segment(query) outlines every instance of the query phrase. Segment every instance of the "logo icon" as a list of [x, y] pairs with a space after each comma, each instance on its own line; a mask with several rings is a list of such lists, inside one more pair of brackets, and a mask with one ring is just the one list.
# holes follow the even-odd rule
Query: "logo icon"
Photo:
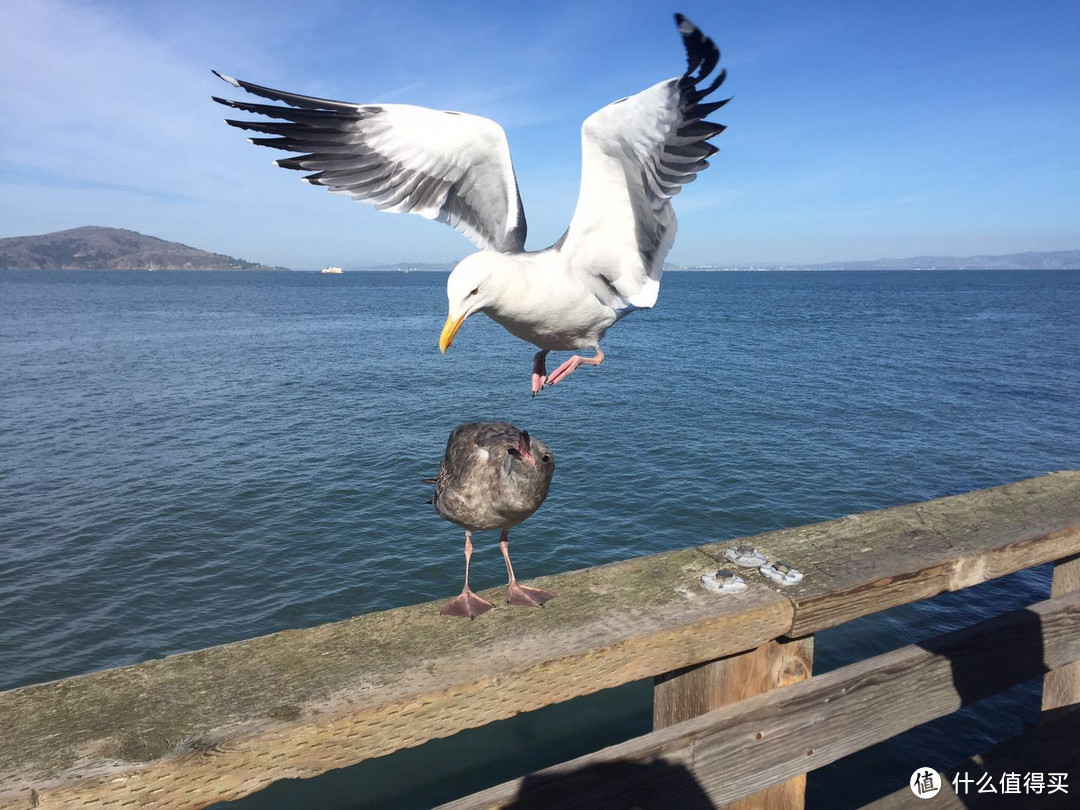
[[912, 775], [909, 782], [909, 786], [913, 794], [920, 799], [928, 799], [937, 795], [941, 788], [941, 777], [937, 771], [929, 767], [919, 767]]

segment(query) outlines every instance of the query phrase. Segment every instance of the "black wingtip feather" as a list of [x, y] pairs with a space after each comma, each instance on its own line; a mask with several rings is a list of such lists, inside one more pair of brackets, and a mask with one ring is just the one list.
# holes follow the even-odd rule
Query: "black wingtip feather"
[[697, 26], [683, 15], [676, 13], [675, 19], [678, 30], [682, 37], [687, 55], [688, 66], [683, 78], [687, 85], [693, 85], [699, 82], [709, 75], [719, 62], [720, 54], [719, 50], [713, 41], [704, 35]]
[[721, 86], [727, 78], [727, 72], [726, 68], [722, 68], [709, 86], [702, 90], [694, 90], [690, 95], [690, 99], [695, 102], [709, 95]]
[[674, 18], [683, 42], [687, 58], [687, 70], [677, 81], [679, 96], [679, 123], [660, 160], [649, 182], [658, 195], [669, 198], [678, 192], [682, 186], [691, 182], [709, 165], [707, 158], [718, 151], [708, 140], [724, 131], [727, 127], [704, 119], [708, 115], [726, 104], [730, 99], [702, 104], [702, 100], [722, 84], [727, 72], [722, 68], [705, 89], [699, 89], [699, 85], [707, 79], [719, 65], [720, 49], [682, 14], [675, 14]]
[[220, 79], [226, 82], [235, 87], [240, 87], [240, 83], [236, 79], [232, 77], [219, 72], [219, 71], [211, 69], [211, 72]]
[[706, 121], [695, 121], [682, 126], [677, 130], [677, 134], [681, 137], [703, 139], [708, 139], [724, 131], [726, 126]]
[[313, 155], [305, 155], [300, 157], [279, 159], [274, 161], [275, 165], [281, 168], [300, 170], [309, 170], [316, 167], [307, 164], [313, 162], [317, 162], [318, 158]]
[[291, 107], [308, 110], [334, 111], [354, 115], [358, 112], [356, 104], [292, 93], [240, 80], [213, 70], [214, 74], [231, 85], [259, 97], [287, 104]]
[[699, 119], [703, 118], [725, 105], [731, 99], [727, 99], [719, 101], [696, 105], [688, 113]]

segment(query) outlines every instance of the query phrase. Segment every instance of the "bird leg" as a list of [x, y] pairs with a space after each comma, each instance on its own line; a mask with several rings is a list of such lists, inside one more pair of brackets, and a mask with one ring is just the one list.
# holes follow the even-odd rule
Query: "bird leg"
[[597, 347], [595, 355], [590, 358], [582, 357], [579, 355], [574, 355], [557, 368], [547, 379], [547, 385], [554, 385], [560, 382], [568, 376], [581, 365], [587, 365], [596, 366], [601, 364], [604, 358], [602, 351]]
[[549, 350], [539, 350], [534, 357], [534, 365], [532, 375], [532, 395], [536, 396], [543, 387], [547, 381], [547, 376], [545, 360]]
[[493, 604], [473, 593], [469, 587], [468, 581], [469, 565], [473, 549], [471, 538], [471, 531], [466, 531], [465, 550], [465, 583], [461, 594], [446, 604], [440, 611], [441, 615], [450, 615], [466, 617], [472, 619], [491, 609]]
[[555, 593], [544, 589], [524, 586], [517, 582], [510, 560], [508, 548], [508, 530], [504, 529], [501, 536], [500, 543], [501, 550], [505, 560], [509, 578], [507, 596], [506, 600], [508, 604], [515, 605], [542, 607], [544, 603], [555, 597]]

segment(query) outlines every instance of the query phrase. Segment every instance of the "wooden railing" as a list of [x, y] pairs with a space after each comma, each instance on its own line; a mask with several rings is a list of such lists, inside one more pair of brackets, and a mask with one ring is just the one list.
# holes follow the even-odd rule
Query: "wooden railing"
[[[542, 578], [536, 582], [560, 593], [543, 611], [496, 610], [471, 623], [442, 617], [432, 604], [417, 605], [0, 693], [0, 807], [196, 807], [249, 794], [277, 779], [314, 775], [610, 687], [650, 678], [656, 683], [653, 733], [459, 800], [454, 808], [617, 806], [617, 796], [662, 795], [666, 806], [801, 807], [805, 772], [1045, 672], [1044, 707], [1048, 716], [1080, 703], [1080, 472], [1068, 471], [967, 494]], [[849, 620], [1048, 562], [1057, 562], [1051, 599], [942, 637], [812, 677], [813, 633]], [[726, 596], [702, 588], [700, 576], [725, 566], [723, 550], [745, 542], [802, 570], [803, 582], [782, 589], [753, 574], [746, 592]]]

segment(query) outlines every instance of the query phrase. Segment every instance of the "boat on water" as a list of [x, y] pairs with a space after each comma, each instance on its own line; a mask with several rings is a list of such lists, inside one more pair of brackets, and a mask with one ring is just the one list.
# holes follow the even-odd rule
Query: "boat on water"
[[343, 269], [338, 266], [330, 266], [322, 269], [321, 272], [323, 274], [343, 274]]

